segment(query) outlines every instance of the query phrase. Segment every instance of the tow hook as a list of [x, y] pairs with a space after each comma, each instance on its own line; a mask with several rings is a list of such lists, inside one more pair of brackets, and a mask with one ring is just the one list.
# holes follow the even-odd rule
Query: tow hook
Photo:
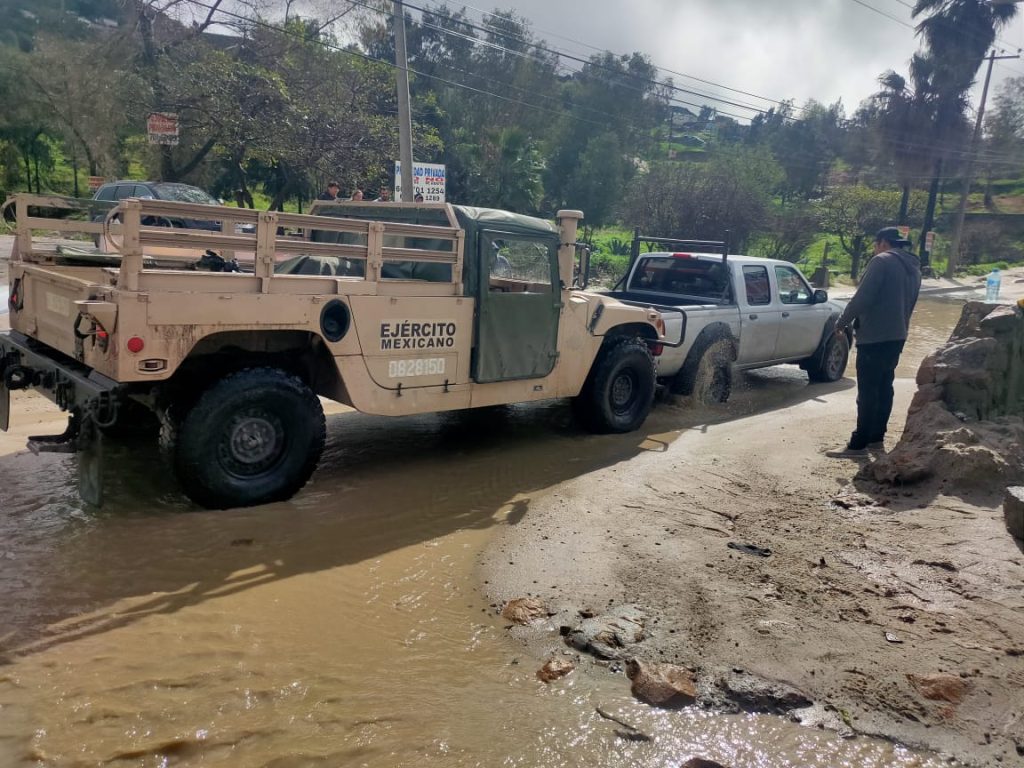
[[15, 391], [25, 389], [32, 385], [33, 381], [33, 370], [21, 365], [13, 365], [5, 370], [3, 374], [3, 384], [11, 391]]

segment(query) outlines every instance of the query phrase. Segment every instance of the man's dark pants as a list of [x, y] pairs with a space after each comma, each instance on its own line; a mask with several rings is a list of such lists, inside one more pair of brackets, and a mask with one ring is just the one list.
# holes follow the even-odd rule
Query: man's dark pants
[[895, 371], [905, 344], [903, 340], [858, 345], [856, 362], [858, 393], [857, 403], [858, 407], [857, 427], [850, 440], [849, 447], [853, 449], [864, 449], [868, 444], [882, 441], [885, 435], [893, 404]]

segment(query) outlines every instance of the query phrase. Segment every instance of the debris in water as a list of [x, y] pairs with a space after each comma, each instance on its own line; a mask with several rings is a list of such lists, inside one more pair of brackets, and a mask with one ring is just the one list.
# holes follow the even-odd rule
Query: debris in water
[[730, 541], [727, 545], [730, 548], [748, 554], [766, 558], [771, 556], [772, 552], [770, 548], [756, 546], [751, 544], [735, 542]]

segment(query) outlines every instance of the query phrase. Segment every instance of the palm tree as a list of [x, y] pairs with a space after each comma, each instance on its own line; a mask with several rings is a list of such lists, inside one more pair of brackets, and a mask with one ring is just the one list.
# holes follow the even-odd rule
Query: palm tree
[[927, 88], [916, 83], [912, 85], [902, 76], [891, 69], [878, 78], [882, 89], [871, 97], [863, 108], [862, 119], [876, 130], [877, 154], [891, 167], [902, 190], [898, 224], [906, 224], [911, 191], [914, 181], [925, 175], [934, 163], [935, 153], [930, 139], [934, 118], [931, 103], [927, 97]]
[[952, 143], [964, 124], [969, 92], [984, 58], [1002, 28], [1016, 16], [1016, 4], [996, 3], [986, 0], [917, 0], [912, 13], [913, 18], [923, 17], [916, 28], [925, 43], [926, 53], [915, 55], [911, 63], [912, 80], [926, 91], [921, 95], [932, 103], [934, 111], [934, 129], [931, 137], [937, 152], [921, 241], [921, 253], [924, 257], [924, 234], [931, 229], [943, 165]]

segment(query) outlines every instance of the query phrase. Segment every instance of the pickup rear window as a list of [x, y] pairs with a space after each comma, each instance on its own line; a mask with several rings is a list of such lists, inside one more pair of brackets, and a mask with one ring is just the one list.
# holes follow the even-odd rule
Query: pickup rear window
[[731, 300], [730, 280], [727, 266], [720, 262], [670, 256], [660, 257], [646, 257], [640, 260], [630, 280], [628, 290], [684, 296], [719, 303]]

